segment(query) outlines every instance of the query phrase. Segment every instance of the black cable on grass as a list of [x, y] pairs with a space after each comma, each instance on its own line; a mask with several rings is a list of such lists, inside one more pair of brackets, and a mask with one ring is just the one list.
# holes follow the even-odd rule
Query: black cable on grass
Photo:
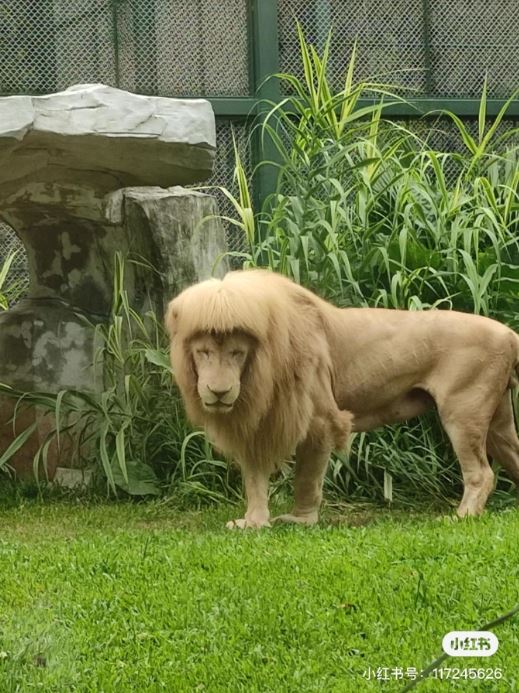
[[[450, 656], [446, 653], [443, 653], [419, 674], [419, 676], [408, 684], [402, 689], [401, 693], [406, 693], [411, 690], [421, 682], [427, 678], [442, 662]], [[482, 631], [486, 631], [494, 627], [511, 618], [519, 612], [519, 603], [513, 609], [494, 620], [481, 626], [478, 630]]]

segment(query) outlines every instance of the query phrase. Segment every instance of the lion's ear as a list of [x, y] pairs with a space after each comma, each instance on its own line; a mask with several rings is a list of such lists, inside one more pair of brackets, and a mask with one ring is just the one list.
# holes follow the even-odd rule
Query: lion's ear
[[164, 319], [166, 330], [170, 338], [174, 337], [177, 331], [178, 316], [179, 312], [178, 299], [175, 299], [169, 302]]

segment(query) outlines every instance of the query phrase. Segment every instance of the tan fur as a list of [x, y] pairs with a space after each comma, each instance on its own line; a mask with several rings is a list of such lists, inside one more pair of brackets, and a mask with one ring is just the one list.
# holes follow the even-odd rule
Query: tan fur
[[[210, 280], [191, 287], [170, 303], [165, 322], [172, 338], [171, 361], [191, 422], [204, 427], [216, 447], [239, 462], [244, 478], [248, 503], [246, 518], [235, 522], [234, 526], [260, 526], [268, 523], [267, 494], [268, 476], [278, 463], [296, 451], [295, 513], [282, 519], [311, 523], [316, 522], [325, 468], [331, 449], [343, 446], [351, 427], [348, 412], [353, 412], [353, 430], [364, 431], [419, 415], [435, 404], [463, 470], [465, 490], [458, 514], [469, 515], [481, 513], [494, 483], [486, 452], [499, 459], [513, 479], [519, 484], [519, 441], [514, 427], [509, 389], [517, 384], [519, 373], [519, 337], [504, 325], [483, 317], [448, 311], [413, 312], [378, 309], [338, 309], [280, 275], [260, 270], [231, 272], [222, 280]], [[247, 360], [237, 386], [239, 394], [229, 413], [206, 412], [197, 389], [197, 376], [192, 349], [193, 340], [202, 335], [219, 337], [215, 359], [219, 359], [229, 337], [247, 340]], [[222, 376], [217, 367], [208, 377]]]
[[[261, 526], [269, 520], [266, 504], [268, 478], [277, 465], [291, 457], [299, 445], [314, 445], [319, 456], [328, 458], [333, 448], [344, 448], [351, 426], [351, 415], [339, 410], [333, 396], [332, 378], [333, 366], [319, 308], [312, 294], [276, 274], [258, 271], [228, 273], [222, 281], [210, 280], [191, 287], [170, 303], [165, 322], [171, 337], [171, 359], [175, 377], [181, 391], [189, 418], [193, 423], [204, 427], [210, 439], [217, 448], [239, 463], [244, 477], [248, 504], [244, 525]], [[252, 342], [251, 352], [242, 374], [240, 395], [229, 413], [214, 413], [206, 411], [200, 396], [192, 346], [200, 335], [224, 336], [221, 347], [225, 347], [225, 339], [245, 334]], [[300, 510], [317, 520], [314, 506], [306, 513], [306, 506]]]

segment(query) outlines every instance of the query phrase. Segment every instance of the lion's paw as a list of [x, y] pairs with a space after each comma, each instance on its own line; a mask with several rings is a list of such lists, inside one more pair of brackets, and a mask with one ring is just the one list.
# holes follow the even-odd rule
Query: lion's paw
[[241, 519], [232, 520], [226, 523], [226, 529], [259, 529], [263, 527], [271, 527], [271, 526], [268, 520], [255, 520], [243, 518], [239, 518]]
[[304, 525], [309, 526], [315, 525], [318, 521], [318, 516], [316, 512], [311, 514], [302, 516], [291, 514], [286, 514], [275, 517], [273, 520], [274, 523], [300, 524]]

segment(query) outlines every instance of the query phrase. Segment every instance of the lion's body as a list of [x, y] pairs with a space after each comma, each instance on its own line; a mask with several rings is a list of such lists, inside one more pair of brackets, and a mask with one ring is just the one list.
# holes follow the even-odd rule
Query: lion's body
[[441, 410], [455, 394], [473, 392], [465, 402], [474, 415], [476, 393], [486, 390], [485, 399], [495, 393], [503, 394], [508, 386], [516, 380], [516, 368], [519, 356], [519, 339], [515, 333], [505, 326], [493, 320], [475, 315], [440, 310], [423, 312], [365, 308], [357, 309], [337, 310], [333, 317], [328, 334], [335, 371], [335, 396], [340, 406], [354, 412], [354, 430], [369, 430], [385, 424], [411, 418], [413, 411], [436, 405]]
[[[519, 483], [519, 443], [513, 423], [509, 388], [516, 384], [519, 359], [519, 338], [510, 328], [488, 318], [447, 311], [414, 312], [363, 308], [337, 308], [280, 275], [259, 270], [229, 273], [222, 281], [212, 280], [191, 287], [170, 304], [167, 321], [172, 338], [171, 361], [191, 421], [205, 428], [213, 442], [242, 466], [250, 506], [243, 524], [266, 524], [264, 510], [258, 523], [250, 514], [250, 507], [264, 504], [266, 479], [276, 465], [296, 450], [296, 510], [291, 519], [315, 520], [325, 466], [331, 449], [343, 446], [351, 428], [349, 412], [353, 415], [353, 430], [363, 431], [416, 416], [435, 405], [460, 461], [466, 489], [459, 511], [460, 515], [481, 513], [493, 485], [493, 475], [487, 460], [485, 447], [503, 464], [515, 482]], [[238, 393], [229, 411], [212, 413], [200, 397], [200, 375], [190, 350], [193, 338], [205, 335], [220, 336], [214, 352], [217, 364], [223, 362], [220, 352], [227, 334], [252, 340], [237, 386]], [[203, 369], [204, 359], [195, 362]]]

